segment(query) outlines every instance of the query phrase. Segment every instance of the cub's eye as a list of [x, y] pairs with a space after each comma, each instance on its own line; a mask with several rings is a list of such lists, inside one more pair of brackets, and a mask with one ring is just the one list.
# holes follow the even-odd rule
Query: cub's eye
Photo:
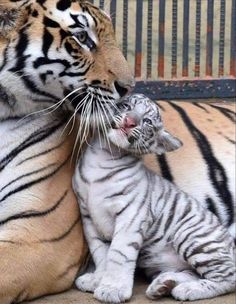
[[146, 118], [145, 119], [144, 117], [143, 122], [149, 125], [152, 125], [152, 121], [150, 119]]
[[85, 44], [86, 44], [87, 38], [88, 40], [88, 35], [86, 31], [82, 31], [76, 34], [76, 38], [78, 39], [80, 43]]

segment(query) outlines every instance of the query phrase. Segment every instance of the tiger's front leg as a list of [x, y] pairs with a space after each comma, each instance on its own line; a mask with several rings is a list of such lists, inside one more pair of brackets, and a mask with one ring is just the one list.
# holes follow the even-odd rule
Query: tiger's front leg
[[120, 303], [130, 299], [132, 295], [133, 284], [134, 278], [134, 273], [136, 265], [137, 258], [143, 241], [141, 234], [134, 229], [129, 231], [124, 227], [121, 231], [118, 227], [115, 231], [114, 236], [110, 248], [108, 252], [106, 270], [99, 285], [95, 290], [94, 294], [95, 298], [103, 302], [116, 303]]

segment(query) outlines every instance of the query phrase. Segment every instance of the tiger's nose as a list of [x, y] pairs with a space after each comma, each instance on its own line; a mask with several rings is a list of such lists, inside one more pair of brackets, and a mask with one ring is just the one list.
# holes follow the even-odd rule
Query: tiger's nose
[[114, 84], [117, 91], [121, 98], [122, 97], [123, 97], [128, 94], [132, 91], [135, 85], [135, 81], [132, 81], [134, 82], [128, 84], [124, 84], [118, 81], [117, 82], [116, 80]]
[[134, 117], [128, 116], [127, 115], [124, 119], [124, 127], [125, 129], [129, 129], [133, 128], [137, 126], [137, 121]]

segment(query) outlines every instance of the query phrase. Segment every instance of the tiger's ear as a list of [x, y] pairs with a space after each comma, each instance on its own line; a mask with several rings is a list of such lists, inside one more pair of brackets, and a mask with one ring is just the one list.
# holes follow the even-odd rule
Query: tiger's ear
[[168, 152], [173, 151], [181, 147], [183, 144], [180, 140], [172, 135], [164, 129], [161, 129], [158, 133], [156, 140], [155, 147], [153, 147], [152, 152], [153, 152], [160, 155], [161, 154]]
[[0, 3], [0, 36], [7, 37], [9, 33], [17, 27], [19, 18], [21, 14], [20, 10], [18, 10], [15, 8], [11, 8], [4, 6], [3, 7]]

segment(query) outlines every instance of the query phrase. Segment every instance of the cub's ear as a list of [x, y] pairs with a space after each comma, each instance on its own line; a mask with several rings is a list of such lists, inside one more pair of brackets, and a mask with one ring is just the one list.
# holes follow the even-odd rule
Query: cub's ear
[[0, 4], [0, 36], [7, 37], [7, 36], [11, 31], [15, 29], [18, 23], [19, 18], [20, 14], [20, 10], [18, 10], [15, 8], [9, 8]]
[[160, 155], [161, 154], [168, 152], [173, 151], [181, 147], [183, 144], [179, 139], [175, 137], [165, 130], [163, 129], [161, 129], [158, 133], [156, 140], [156, 144], [153, 152], [154, 152]]

